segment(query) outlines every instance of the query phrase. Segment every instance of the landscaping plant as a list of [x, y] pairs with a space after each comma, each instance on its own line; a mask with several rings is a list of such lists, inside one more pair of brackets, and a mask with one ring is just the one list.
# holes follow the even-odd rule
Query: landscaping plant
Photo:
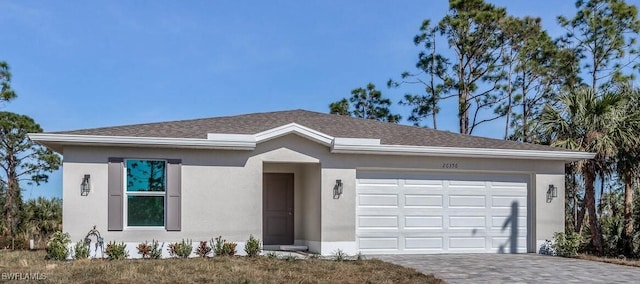
[[579, 246], [580, 246], [582, 238], [580, 234], [576, 233], [570, 233], [556, 232], [554, 235], [554, 240], [551, 248], [555, 251], [558, 256], [572, 257], [577, 255]]
[[225, 240], [220, 236], [219, 236], [214, 240], [216, 241], [212, 240], [212, 243], [214, 243], [214, 254], [217, 256], [231, 256], [235, 255], [236, 251], [236, 248], [237, 244], [233, 242], [228, 242]]
[[86, 242], [83, 239], [82, 241], [78, 241], [75, 245], [74, 250], [74, 258], [78, 260], [79, 259], [84, 259], [88, 258], [90, 253], [90, 249]]
[[137, 248], [138, 252], [142, 257], [144, 259], [160, 259], [162, 255], [162, 249], [164, 245], [164, 242], [161, 246], [156, 240], [151, 240], [153, 241], [149, 244], [146, 240], [144, 243], [140, 243]]
[[47, 245], [46, 252], [47, 252], [46, 259], [51, 260], [66, 260], [70, 253], [68, 246], [70, 242], [70, 234], [58, 231], [53, 234], [50, 240]]
[[198, 247], [195, 252], [198, 256], [205, 258], [211, 253], [212, 249], [208, 244], [208, 242], [206, 241], [201, 241]]
[[185, 242], [184, 238], [181, 242], [171, 243], [169, 245], [168, 250], [171, 257], [180, 258], [188, 258], [192, 252], [193, 250], [192, 241], [190, 240], [186, 240]]
[[114, 241], [108, 243], [105, 252], [106, 255], [109, 260], [120, 260], [125, 259], [129, 257], [128, 251], [126, 250], [126, 246], [125, 242], [117, 243]]
[[261, 251], [261, 243], [259, 239], [257, 239], [252, 235], [250, 235], [249, 240], [246, 242], [244, 250], [246, 253], [248, 257], [255, 257], [259, 255]]

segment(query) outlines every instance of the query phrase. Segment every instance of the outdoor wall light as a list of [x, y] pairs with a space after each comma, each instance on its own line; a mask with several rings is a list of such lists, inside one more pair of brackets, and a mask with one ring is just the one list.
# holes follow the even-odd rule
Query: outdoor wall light
[[85, 174], [82, 180], [81, 185], [81, 194], [82, 196], [86, 196], [89, 194], [90, 190], [90, 176], [89, 174]]
[[550, 200], [554, 198], [557, 198], [557, 187], [555, 185], [551, 184], [549, 184], [549, 187], [547, 191], [547, 199]]
[[339, 196], [343, 193], [343, 184], [341, 179], [337, 179], [335, 183], [334, 190], [334, 197]]

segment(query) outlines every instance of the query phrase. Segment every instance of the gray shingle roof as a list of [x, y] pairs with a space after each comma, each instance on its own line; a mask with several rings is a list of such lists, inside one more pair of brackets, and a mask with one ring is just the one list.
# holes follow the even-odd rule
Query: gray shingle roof
[[380, 144], [472, 148], [484, 148], [551, 151], [565, 151], [567, 150], [548, 146], [457, 134], [450, 132], [412, 126], [401, 125], [303, 110], [282, 111], [221, 117], [142, 124], [55, 132], [57, 134], [95, 135], [104, 136], [162, 137], [179, 138], [199, 138], [206, 139], [208, 133], [245, 134], [254, 134], [291, 123], [295, 123], [335, 137], [382, 139]]

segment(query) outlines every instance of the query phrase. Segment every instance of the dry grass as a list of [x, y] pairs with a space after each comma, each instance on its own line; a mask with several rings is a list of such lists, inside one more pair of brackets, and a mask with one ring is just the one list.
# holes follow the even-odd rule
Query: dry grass
[[181, 259], [109, 261], [105, 260], [57, 261], [44, 261], [44, 251], [0, 251], [0, 271], [4, 278], [0, 282], [4, 282], [8, 273], [38, 273], [46, 278], [44, 282], [55, 283], [137, 283], [141, 282], [220, 283], [446, 283], [432, 275], [425, 275], [414, 270], [377, 260], [347, 261], [341, 262], [326, 260], [300, 260], [290, 261], [266, 258], [228, 257]]
[[640, 260], [636, 259], [614, 258], [604, 257], [600, 257], [587, 254], [580, 254], [575, 258], [593, 261], [597, 261], [602, 262], [615, 264], [622, 265], [637, 267], [640, 267]]

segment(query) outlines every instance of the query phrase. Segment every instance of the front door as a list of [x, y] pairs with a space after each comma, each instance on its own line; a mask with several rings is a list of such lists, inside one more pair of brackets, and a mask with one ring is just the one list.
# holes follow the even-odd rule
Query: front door
[[263, 239], [264, 245], [291, 245], [294, 241], [294, 217], [293, 213], [294, 197], [294, 175], [290, 173], [265, 173], [263, 176]]

